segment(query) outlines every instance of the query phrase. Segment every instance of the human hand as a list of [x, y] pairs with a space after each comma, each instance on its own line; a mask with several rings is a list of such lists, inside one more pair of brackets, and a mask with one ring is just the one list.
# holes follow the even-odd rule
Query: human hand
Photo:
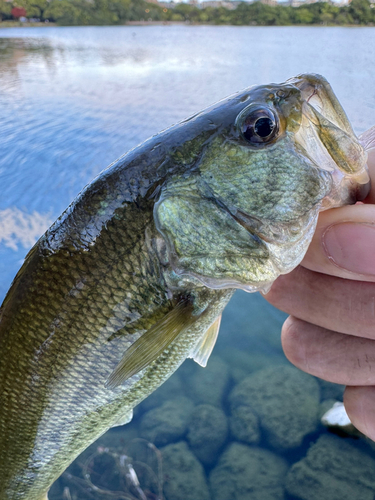
[[369, 155], [368, 163], [372, 180], [372, 189], [364, 203], [334, 209], [321, 213], [313, 240], [301, 265], [292, 272], [277, 279], [265, 298], [273, 305], [291, 315], [285, 322], [282, 329], [282, 345], [287, 358], [301, 370], [331, 382], [345, 385], [344, 402], [348, 415], [355, 427], [375, 441], [375, 143], [372, 148], [368, 151]]

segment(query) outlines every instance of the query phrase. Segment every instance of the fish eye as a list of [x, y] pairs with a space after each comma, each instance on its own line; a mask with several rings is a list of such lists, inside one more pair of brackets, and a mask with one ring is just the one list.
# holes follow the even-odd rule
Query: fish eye
[[270, 109], [261, 107], [254, 109], [247, 113], [243, 113], [240, 120], [240, 130], [244, 139], [249, 143], [255, 145], [259, 145], [266, 144], [272, 141], [278, 132], [278, 121], [274, 113]]

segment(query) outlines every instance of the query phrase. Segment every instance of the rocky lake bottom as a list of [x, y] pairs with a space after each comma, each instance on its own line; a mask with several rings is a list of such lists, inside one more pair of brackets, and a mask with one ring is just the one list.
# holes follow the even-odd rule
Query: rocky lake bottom
[[[326, 429], [321, 423], [321, 416], [337, 401], [342, 401], [344, 387], [322, 381], [295, 368], [285, 358], [281, 349], [279, 332], [272, 318], [268, 321], [270, 331], [260, 337], [263, 328], [253, 328], [255, 334], [246, 342], [242, 333], [224, 337], [218, 344], [205, 369], [188, 359], [170, 379], [135, 409], [133, 420], [127, 425], [112, 429], [86, 450], [68, 469], [54, 485], [50, 493], [50, 500], [104, 500], [108, 499], [149, 500], [373, 500], [375, 492], [375, 445], [363, 437]], [[240, 297], [239, 302], [229, 306], [236, 312], [244, 299]], [[259, 302], [258, 297], [252, 306], [254, 312]]]

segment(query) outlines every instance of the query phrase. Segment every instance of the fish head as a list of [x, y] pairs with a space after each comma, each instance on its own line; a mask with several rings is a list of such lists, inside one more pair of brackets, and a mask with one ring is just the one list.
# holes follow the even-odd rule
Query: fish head
[[[356, 137], [344, 112], [327, 81], [319, 75], [300, 75], [281, 84], [262, 85], [245, 90], [201, 114], [210, 125], [211, 135], [201, 145], [199, 155], [191, 142], [195, 154], [193, 163], [166, 181], [154, 209], [155, 224], [165, 246], [164, 259], [170, 265], [174, 275], [184, 279], [194, 279], [211, 288], [240, 288], [246, 291], [267, 290], [277, 277], [290, 271], [300, 263], [313, 236], [319, 211], [355, 202], [365, 198], [369, 190], [369, 177], [366, 164], [366, 153]], [[192, 121], [196, 129], [199, 121], [195, 116]]]

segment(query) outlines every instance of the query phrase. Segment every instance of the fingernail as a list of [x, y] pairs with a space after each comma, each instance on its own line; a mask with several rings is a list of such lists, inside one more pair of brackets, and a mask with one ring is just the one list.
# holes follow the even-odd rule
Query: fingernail
[[323, 235], [323, 246], [328, 257], [333, 263], [339, 267], [348, 271], [363, 275], [375, 275], [375, 225], [364, 223], [354, 223], [346, 222], [332, 225], [327, 229]]

